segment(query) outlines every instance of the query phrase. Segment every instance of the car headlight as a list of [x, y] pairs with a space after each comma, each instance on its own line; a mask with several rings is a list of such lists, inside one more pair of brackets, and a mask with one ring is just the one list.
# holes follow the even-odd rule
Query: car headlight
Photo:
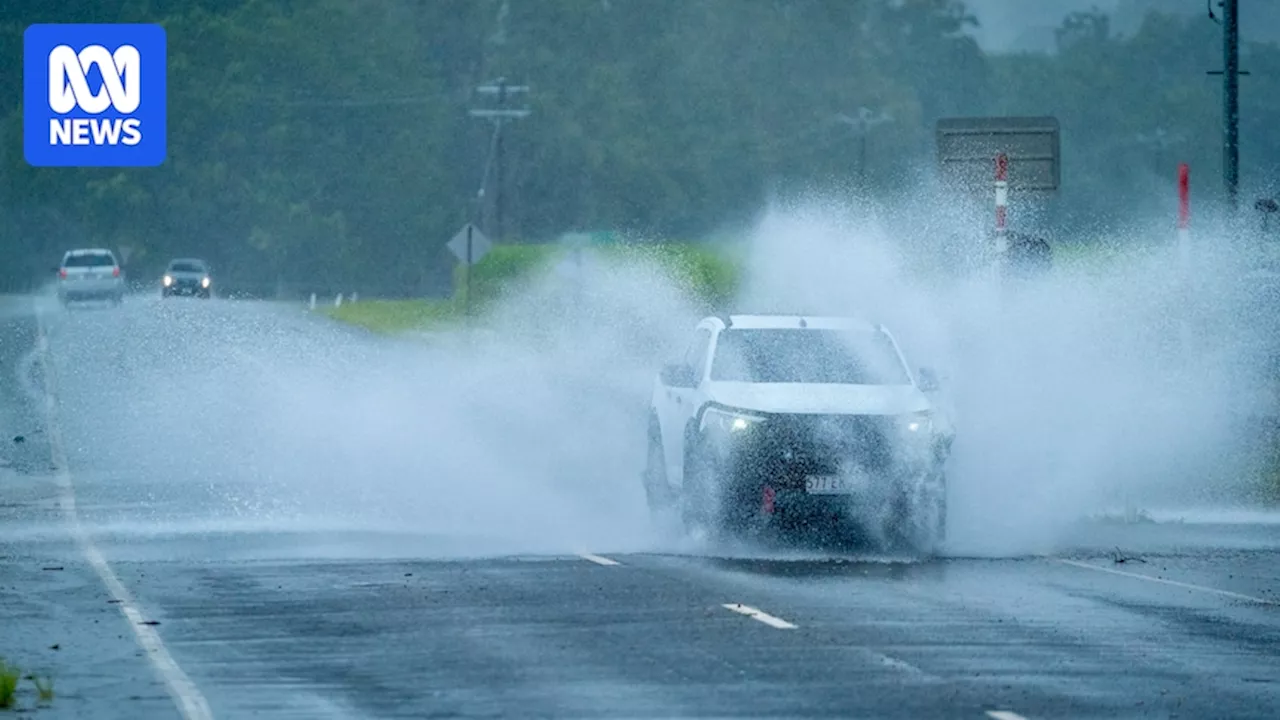
[[913, 435], [924, 436], [932, 432], [933, 428], [933, 419], [930, 411], [908, 414], [904, 419], [903, 427], [909, 433]]
[[171, 276], [165, 275], [162, 280], [164, 286], [169, 286], [173, 283], [173, 279]]
[[762, 417], [748, 413], [731, 411], [714, 408], [708, 408], [703, 415], [701, 427], [704, 431], [712, 430], [722, 434], [740, 434], [749, 430], [764, 420]]
[[201, 282], [202, 288], [207, 288], [210, 286], [211, 280], [209, 277], [204, 277]]

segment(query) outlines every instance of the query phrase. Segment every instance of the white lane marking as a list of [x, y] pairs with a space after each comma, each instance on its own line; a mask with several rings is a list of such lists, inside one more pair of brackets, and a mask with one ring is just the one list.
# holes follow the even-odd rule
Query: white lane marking
[[796, 625], [752, 607], [736, 603], [727, 603], [722, 605], [726, 609], [752, 618], [763, 623], [779, 629], [796, 629]]
[[1028, 720], [1025, 717], [1010, 711], [993, 711], [986, 711], [986, 715], [987, 715], [994, 720]]
[[589, 553], [579, 553], [578, 555], [582, 558], [596, 564], [607, 566], [613, 566], [620, 565], [621, 563], [606, 557]]
[[1263, 605], [1280, 605], [1280, 601], [1242, 594], [1220, 589], [1165, 579], [1137, 573], [1117, 570], [1083, 562], [1059, 558], [1059, 562], [1075, 567], [1177, 587], [1184, 589], [1208, 593]]
[[933, 677], [920, 668], [906, 661], [881, 653], [872, 651], [872, 654], [882, 665], [911, 674]]
[[[212, 720], [213, 716], [207, 701], [169, 653], [159, 634], [152, 626], [143, 624], [147, 619], [84, 528], [79, 518], [73, 483], [57, 419], [53, 370], [45, 352], [41, 352], [39, 360], [45, 380], [44, 400], [47, 430], [59, 493], [59, 505], [86, 558], [131, 626], [140, 646], [144, 650], [157, 673], [165, 684], [184, 720]], [[35, 309], [37, 326], [38, 348], [47, 348], [43, 316], [38, 305]]]

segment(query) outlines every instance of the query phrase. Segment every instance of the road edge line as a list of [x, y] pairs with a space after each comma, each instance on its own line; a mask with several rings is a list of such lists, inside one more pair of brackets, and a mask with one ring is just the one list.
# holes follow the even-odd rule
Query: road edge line
[[1055, 558], [1059, 562], [1074, 567], [1162, 584], [1180, 588], [1232, 598], [1257, 604], [1273, 606], [1280, 606], [1280, 601], [1242, 594], [1226, 590], [1161, 578], [1143, 574], [1118, 570], [1084, 562], [1061, 558]]
[[48, 362], [48, 342], [46, 337], [43, 314], [38, 306], [38, 300], [32, 299], [36, 321], [38, 360], [43, 375], [46, 431], [50, 446], [50, 456], [59, 490], [59, 506], [83, 554], [132, 628], [139, 645], [146, 653], [153, 668], [165, 685], [178, 710], [186, 720], [212, 720], [213, 716], [207, 701], [192, 680], [185, 673], [170, 654], [159, 634], [152, 626], [146, 625], [144, 615], [83, 526], [78, 513], [73, 482], [57, 418], [52, 364]]
[[617, 566], [622, 564], [615, 560], [602, 556], [590, 553], [577, 553], [578, 556], [583, 559], [596, 564], [606, 566]]

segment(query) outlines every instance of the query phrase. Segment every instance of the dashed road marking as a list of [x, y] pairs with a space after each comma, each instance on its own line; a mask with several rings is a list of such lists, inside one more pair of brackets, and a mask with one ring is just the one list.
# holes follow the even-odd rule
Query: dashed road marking
[[906, 661], [878, 652], [872, 652], [873, 655], [880, 664], [909, 674], [923, 676], [932, 677], [931, 675], [920, 668]]
[[1143, 574], [1118, 570], [1073, 560], [1059, 558], [1058, 561], [1064, 564], [1079, 568], [1152, 582], [1185, 589], [1222, 596], [1258, 604], [1275, 606], [1280, 605], [1280, 601], [1263, 598], [1205, 586], [1165, 579]]
[[48, 437], [51, 449], [51, 460], [56, 470], [56, 479], [59, 489], [59, 503], [65, 518], [88, 561], [129, 623], [137, 639], [185, 720], [213, 720], [212, 711], [206, 699], [169, 653], [158, 632], [150, 625], [145, 625], [146, 617], [97, 547], [81, 522], [78, 512], [74, 487], [57, 419], [53, 370], [44, 351], [48, 347], [42, 313], [37, 305], [35, 312], [37, 327], [37, 347], [42, 350], [39, 356], [45, 382], [44, 402]]
[[996, 710], [992, 710], [990, 711], [986, 711], [986, 715], [995, 720], [1028, 720], [1023, 716], [1010, 711]]
[[721, 606], [733, 612], [741, 614], [778, 629], [796, 629], [798, 626], [755, 608], [737, 603], [726, 603]]
[[582, 558], [596, 564], [607, 566], [613, 566], [620, 565], [621, 563], [606, 557], [589, 553], [579, 553], [578, 555]]

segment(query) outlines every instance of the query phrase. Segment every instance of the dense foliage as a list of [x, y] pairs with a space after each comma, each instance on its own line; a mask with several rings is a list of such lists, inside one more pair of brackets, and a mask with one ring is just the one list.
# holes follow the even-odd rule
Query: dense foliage
[[[571, 230], [624, 229], [651, 235], [697, 237], [751, 217], [769, 196], [816, 187], [844, 188], [860, 181], [884, 198], [905, 192], [932, 159], [933, 122], [949, 115], [1053, 114], [1063, 123], [1064, 163], [1059, 222], [1118, 224], [1132, 211], [1168, 204], [1174, 163], [1191, 161], [1201, 197], [1214, 192], [1220, 161], [1220, 81], [1205, 72], [1221, 68], [1220, 28], [1204, 18], [1151, 15], [1132, 37], [1117, 37], [1102, 14], [1072, 15], [1063, 21], [1055, 54], [986, 56], [965, 32], [976, 21], [953, 0], [195, 0], [10, 0], [0, 18], [0, 173], [0, 232], [5, 248], [0, 287], [46, 272], [63, 248], [87, 244], [129, 249], [135, 274], [146, 274], [174, 254], [206, 256], [232, 284], [268, 293], [278, 286], [382, 294], [448, 294], [453, 261], [442, 246], [468, 218], [495, 232], [491, 125], [467, 112], [493, 103], [473, 88], [500, 75], [529, 86], [530, 117], [508, 124], [504, 142], [505, 240], [541, 241]], [[158, 169], [32, 169], [21, 153], [21, 34], [28, 23], [49, 21], [158, 21], [168, 29], [170, 152]], [[1279, 174], [1280, 48], [1250, 44], [1243, 54], [1250, 76], [1242, 81], [1242, 178], [1257, 193]], [[836, 117], [856, 115], [863, 106], [892, 118], [868, 130], [865, 161], [855, 129]]]

